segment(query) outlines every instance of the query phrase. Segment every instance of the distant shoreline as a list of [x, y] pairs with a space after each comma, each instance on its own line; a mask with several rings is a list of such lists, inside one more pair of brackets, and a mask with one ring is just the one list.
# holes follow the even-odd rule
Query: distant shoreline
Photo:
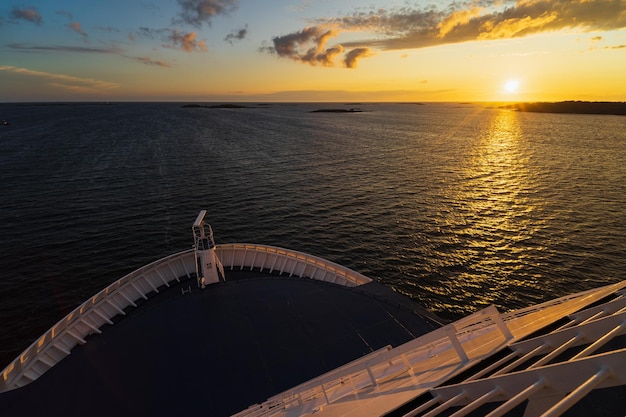
[[[366, 110], [356, 106], [364, 106], [383, 104], [412, 105], [441, 104], [446, 105], [476, 105], [491, 108], [508, 109], [523, 112], [571, 114], [616, 115], [622, 116], [626, 115], [626, 102], [588, 101], [571, 100], [558, 102], [520, 102], [516, 103], [508, 102], [434, 102], [430, 103], [412, 102], [364, 102], [344, 103], [343, 106], [354, 106], [349, 108], [323, 107], [309, 111], [313, 113], [358, 113], [372, 111], [368, 109]], [[257, 103], [259, 102], [208, 103], [161, 102], [157, 101], [133, 102], [122, 101], [104, 102], [100, 101], [96, 102], [85, 101], [83, 102], [0, 102], [0, 108], [16, 106], [112, 106], [122, 104], [150, 104], [154, 103], [178, 105], [182, 108], [219, 109], [245, 109], [264, 108], [270, 106], [292, 106], [302, 104], [318, 104], [328, 106], [342, 106], [340, 103], [285, 102]]]
[[626, 115], [626, 102], [599, 102], [577, 101], [565, 101], [561, 102], [547, 102], [525, 103], [516, 103], [500, 107], [526, 112], [555, 113], [582, 114], [595, 114], [618, 115]]

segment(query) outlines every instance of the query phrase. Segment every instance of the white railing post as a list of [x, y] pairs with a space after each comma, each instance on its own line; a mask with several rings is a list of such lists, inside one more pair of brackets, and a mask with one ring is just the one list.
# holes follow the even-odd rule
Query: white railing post
[[465, 363], [469, 361], [469, 359], [467, 355], [457, 337], [456, 330], [454, 325], [446, 325], [444, 328], [444, 332], [449, 339], [454, 348], [458, 355], [462, 363]]
[[372, 371], [370, 366], [368, 366], [367, 369], [366, 369], [371, 381], [373, 386], [376, 386], [377, 384], [376, 379]]
[[508, 328], [502, 317], [499, 312], [496, 312], [496, 314], [494, 314], [493, 319], [495, 323], [498, 327], [504, 336], [507, 341], [512, 340], [514, 337], [511, 332]]
[[603, 381], [610, 376], [610, 370], [604, 366], [599, 371], [560, 401], [545, 413], [544, 412], [543, 417], [557, 417], [561, 415], [584, 397]]
[[327, 395], [327, 393], [324, 387], [324, 384], [321, 384], [321, 389], [325, 400], [327, 405], [330, 405], [330, 403], [329, 399]]
[[536, 382], [529, 386], [524, 389], [515, 395], [488, 414], [486, 417], [499, 417], [504, 415], [516, 407], [536, 392], [542, 389], [546, 384], [545, 378], [540, 377]]

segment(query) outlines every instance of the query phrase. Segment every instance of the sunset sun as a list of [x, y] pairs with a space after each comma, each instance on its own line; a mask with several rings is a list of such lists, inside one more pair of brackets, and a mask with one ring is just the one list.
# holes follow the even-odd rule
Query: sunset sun
[[520, 84], [519, 80], [513, 79], [507, 81], [504, 85], [504, 91], [507, 93], [516, 93], [518, 90]]

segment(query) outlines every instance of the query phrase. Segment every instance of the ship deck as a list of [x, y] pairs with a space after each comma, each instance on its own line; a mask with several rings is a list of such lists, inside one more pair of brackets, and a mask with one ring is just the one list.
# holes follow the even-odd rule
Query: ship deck
[[76, 346], [69, 355], [39, 378], [26, 386], [0, 394], [0, 415], [5, 416], [54, 414], [69, 416], [149, 415], [154, 416], [197, 414], [224, 416], [233, 414], [289, 388], [388, 345], [397, 346], [440, 327], [441, 323], [436, 317], [388, 288], [374, 282], [356, 287], [347, 287], [310, 279], [292, 278], [251, 271], [229, 271], [227, 280], [200, 290], [193, 279], [186, 280], [148, 299], [136, 307], [129, 307], [127, 315], [114, 317], [114, 325], [105, 325], [102, 334], [89, 336], [85, 344]]

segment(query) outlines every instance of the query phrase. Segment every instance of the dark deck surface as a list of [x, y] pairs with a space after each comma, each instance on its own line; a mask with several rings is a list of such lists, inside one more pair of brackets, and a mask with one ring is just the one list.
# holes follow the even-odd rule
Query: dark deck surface
[[[259, 273], [239, 273], [237, 279], [213, 285], [202, 291], [195, 287], [195, 281], [187, 281], [150, 299], [98, 335], [90, 337], [87, 344], [75, 348], [70, 355], [37, 380], [23, 388], [0, 394], [0, 416], [54, 415], [73, 416], [164, 416], [187, 415], [223, 416], [238, 412], [273, 395], [389, 344], [396, 346], [439, 327], [432, 317], [386, 287], [373, 283], [352, 289], [322, 282], [297, 278], [259, 277]], [[180, 287], [193, 291], [182, 296]]]

